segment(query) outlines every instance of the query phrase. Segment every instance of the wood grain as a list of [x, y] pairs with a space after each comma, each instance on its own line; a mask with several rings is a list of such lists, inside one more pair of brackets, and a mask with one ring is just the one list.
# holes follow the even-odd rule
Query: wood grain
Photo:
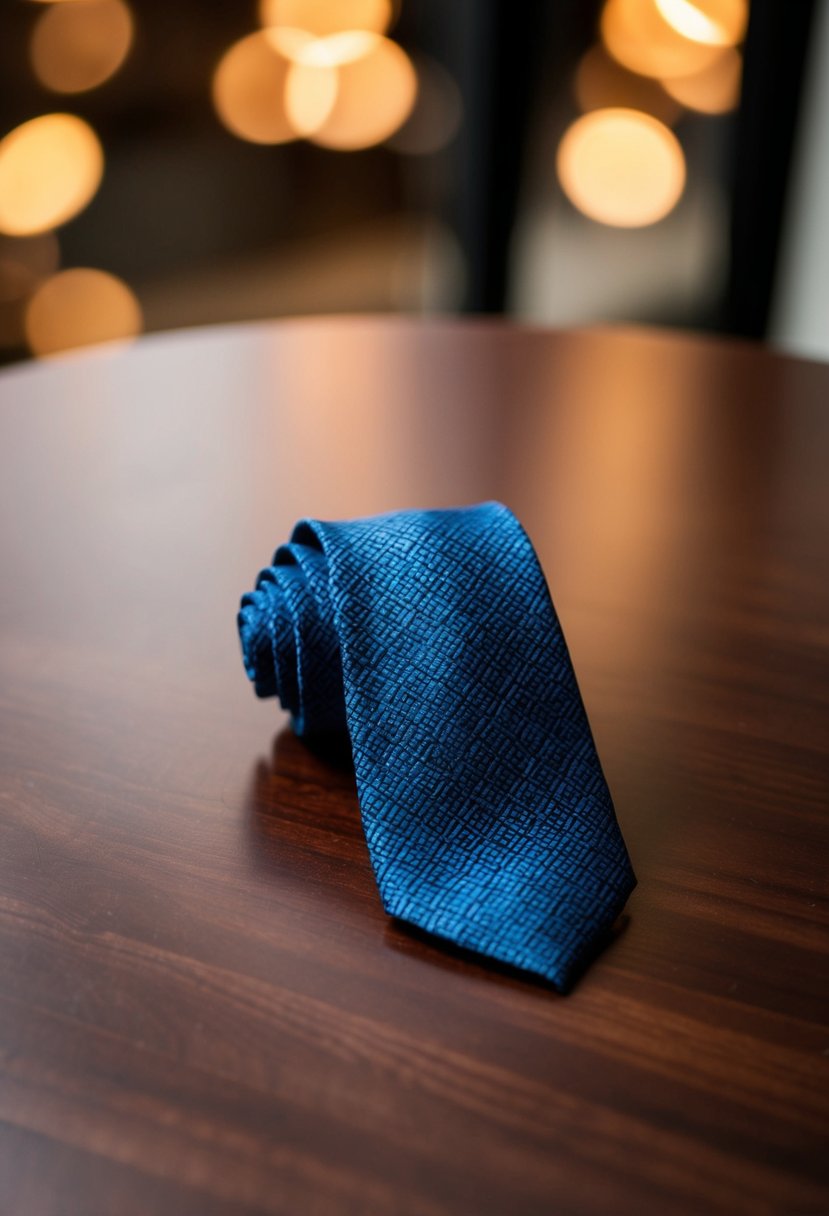
[[[742, 346], [635, 330], [557, 334], [498, 325], [349, 319], [230, 328], [143, 340], [134, 347], [5, 372], [0, 388], [0, 1213], [16, 1216], [335, 1214], [824, 1213], [828, 1211], [827, 796], [829, 769], [829, 369]], [[409, 931], [381, 913], [348, 767], [297, 743], [272, 703], [256, 703], [242, 672], [234, 629], [236, 601], [298, 516], [344, 517], [407, 506], [456, 504], [496, 497], [525, 522], [549, 577], [639, 880], [625, 927], [567, 998]]]

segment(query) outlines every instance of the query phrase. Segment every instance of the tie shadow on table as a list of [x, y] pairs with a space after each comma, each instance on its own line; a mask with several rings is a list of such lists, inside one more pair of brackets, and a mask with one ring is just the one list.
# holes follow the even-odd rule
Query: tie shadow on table
[[[287, 727], [274, 737], [270, 760], [262, 758], [254, 766], [247, 798], [247, 819], [252, 857], [257, 868], [273, 882], [309, 878], [321, 896], [333, 902], [357, 904], [374, 924], [382, 917], [384, 946], [399, 954], [450, 972], [472, 972], [494, 981], [518, 983], [557, 996], [552, 984], [539, 976], [482, 956], [382, 912], [361, 823], [351, 751], [346, 737], [334, 737], [308, 744]], [[630, 918], [623, 914], [586, 960], [574, 982], [622, 934]]]
[[283, 877], [295, 867], [298, 877], [302, 867], [313, 863], [315, 855], [335, 860], [338, 856], [370, 871], [363, 838], [353, 768], [347, 742], [333, 740], [330, 745], [310, 748], [287, 727], [274, 737], [270, 758], [261, 757], [253, 766], [246, 801], [246, 814], [251, 856], [258, 869], [268, 872], [275, 878]]
[[[452, 971], [473, 968], [489, 977], [515, 981], [524, 986], [542, 990], [554, 998], [560, 995], [549, 981], [543, 977], [463, 948], [395, 918], [389, 918], [384, 939], [387, 945], [398, 952], [424, 959], [428, 949], [430, 962]], [[574, 988], [596, 959], [608, 949], [625, 930], [629, 921], [628, 914], [621, 914], [607, 934], [583, 961], [578, 971], [571, 976], [568, 992]]]

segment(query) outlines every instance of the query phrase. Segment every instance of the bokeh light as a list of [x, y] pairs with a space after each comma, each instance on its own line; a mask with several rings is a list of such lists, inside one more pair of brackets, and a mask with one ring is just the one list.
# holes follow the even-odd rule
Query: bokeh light
[[285, 107], [288, 118], [297, 136], [308, 137], [321, 128], [332, 112], [338, 94], [338, 73], [335, 68], [312, 66], [301, 63], [293, 63], [288, 73], [285, 89]]
[[654, 0], [607, 0], [602, 13], [600, 29], [603, 41], [610, 55], [625, 67], [642, 75], [663, 79], [675, 76], [685, 76], [700, 71], [711, 63], [719, 53], [719, 48], [688, 39], [666, 21]]
[[274, 47], [265, 33], [260, 31], [247, 36], [233, 44], [222, 57], [215, 71], [212, 84], [213, 103], [220, 119], [232, 133], [245, 140], [260, 144], [278, 144], [295, 138], [295, 132], [285, 107], [285, 85], [290, 64]]
[[414, 107], [405, 123], [389, 139], [389, 144], [395, 151], [410, 155], [427, 155], [435, 153], [449, 145], [459, 130], [463, 120], [463, 107], [460, 89], [451, 74], [438, 62], [430, 58], [419, 56], [416, 61], [417, 84], [417, 97]]
[[374, 48], [378, 35], [370, 31], [360, 30], [345, 31], [318, 38], [302, 30], [285, 27], [266, 31], [269, 40], [278, 52], [294, 62], [310, 66], [331, 67], [352, 61], [366, 54]]
[[656, 0], [657, 7], [665, 20], [678, 32], [687, 39], [704, 44], [719, 47], [735, 46], [744, 38], [748, 17], [748, 0]]
[[261, 0], [259, 14], [262, 25], [271, 30], [287, 29], [303, 31], [315, 39], [349, 31], [368, 31], [381, 34], [386, 32], [392, 20], [393, 10], [390, 0]]
[[97, 190], [103, 174], [104, 158], [100, 142], [91, 127], [77, 116], [66, 114], [48, 114], [31, 120], [12, 130], [0, 143], [0, 231], [13, 235], [30, 235], [52, 228], [69, 220], [87, 205]]
[[40, 14], [32, 32], [30, 47], [30, 56], [34, 73], [43, 85], [60, 93], [76, 93], [91, 89], [109, 79], [119, 68], [128, 54], [133, 36], [132, 16], [124, 0], [73, 0], [73, 3], [56, 3]]
[[31, 297], [25, 313], [25, 332], [28, 345], [35, 355], [44, 356], [91, 344], [134, 337], [142, 329], [142, 315], [140, 305], [128, 285], [114, 275], [92, 268], [76, 268], [63, 271], [46, 280]]
[[668, 214], [681, 197], [686, 175], [684, 155], [677, 139], [667, 127], [651, 116], [637, 111], [618, 108], [593, 111], [576, 120], [566, 132], [559, 146], [557, 157], [557, 171], [563, 189], [572, 203], [589, 218], [608, 225], [629, 228], [653, 224]]
[[742, 55], [734, 48], [726, 48], [708, 67], [690, 76], [667, 79], [663, 87], [680, 103], [690, 109], [710, 115], [724, 114], [736, 108], [739, 102], [742, 70]]
[[309, 137], [316, 143], [332, 149], [349, 150], [368, 147], [383, 141], [401, 127], [413, 109], [417, 94], [417, 76], [410, 58], [397, 43], [378, 35], [371, 50], [366, 54], [337, 68], [338, 89], [336, 99], [327, 120]]
[[584, 112], [607, 108], [625, 108], [639, 110], [650, 114], [669, 125], [674, 124], [681, 112], [681, 106], [656, 80], [629, 71], [609, 56], [601, 45], [595, 45], [584, 54], [578, 65], [574, 81], [574, 92], [580, 109]]

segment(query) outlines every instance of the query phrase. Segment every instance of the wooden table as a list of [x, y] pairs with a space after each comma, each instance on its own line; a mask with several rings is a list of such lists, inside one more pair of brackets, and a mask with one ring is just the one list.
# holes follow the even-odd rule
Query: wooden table
[[[206, 330], [9, 371], [0, 378], [0, 1211], [6, 1216], [209, 1216], [361, 1214], [810, 1214], [828, 1212], [827, 852], [829, 548], [829, 368], [720, 342], [630, 330], [558, 334], [492, 324], [343, 319]], [[566, 998], [391, 924], [381, 910], [361, 833], [352, 776], [312, 754], [291, 736], [274, 702], [256, 702], [242, 670], [234, 624], [237, 600], [298, 516], [345, 517], [416, 505], [454, 505], [496, 496], [526, 523], [548, 575], [640, 882], [623, 932]]]

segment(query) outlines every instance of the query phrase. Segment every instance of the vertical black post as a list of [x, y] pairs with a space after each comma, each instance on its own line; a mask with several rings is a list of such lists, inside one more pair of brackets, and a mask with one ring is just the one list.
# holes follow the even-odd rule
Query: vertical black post
[[548, 27], [558, 7], [544, 0], [442, 0], [440, 21], [445, 60], [461, 90], [465, 114], [464, 127], [452, 150], [453, 187], [448, 216], [457, 234], [466, 261], [467, 277], [464, 307], [467, 312], [499, 312], [504, 309], [507, 292], [509, 244], [518, 204], [524, 151], [540, 65], [549, 50]]
[[766, 335], [771, 308], [794, 140], [797, 128], [810, 33], [813, 22], [814, 0], [798, 0], [794, 3], [783, 3], [779, 0], [752, 0], [746, 43], [741, 105], [736, 124], [731, 214], [731, 258], [721, 327], [732, 334], [761, 339]]

